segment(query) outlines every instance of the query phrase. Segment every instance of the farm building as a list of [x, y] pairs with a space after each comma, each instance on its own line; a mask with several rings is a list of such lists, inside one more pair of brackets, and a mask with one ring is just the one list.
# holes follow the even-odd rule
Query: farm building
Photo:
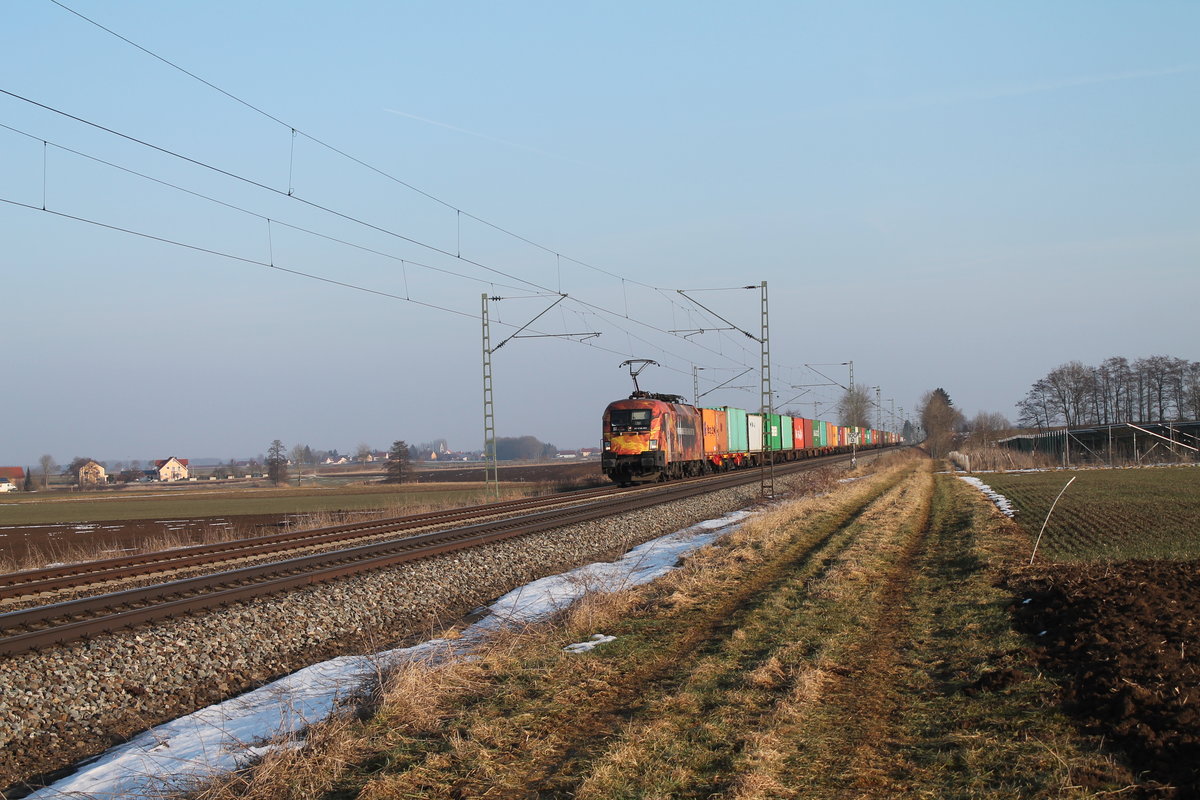
[[0, 467], [0, 492], [4, 492], [19, 491], [23, 488], [25, 479], [25, 470], [21, 467]]
[[1035, 434], [1022, 434], [999, 440], [996, 444], [1023, 452], [1035, 452], [1049, 455], [1061, 461], [1064, 466], [1085, 463], [1128, 463], [1147, 464], [1167, 462], [1200, 460], [1200, 421], [1176, 421], [1168, 422], [1125, 423], [1045, 431]]

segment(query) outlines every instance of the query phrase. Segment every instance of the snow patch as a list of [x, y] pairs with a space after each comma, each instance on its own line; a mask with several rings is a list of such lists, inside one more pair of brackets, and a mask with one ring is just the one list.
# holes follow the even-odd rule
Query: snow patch
[[1011, 518], [1015, 516], [1016, 510], [1009, 499], [995, 491], [981, 480], [972, 476], [956, 476], [961, 480], [977, 488], [995, 504], [999, 510], [1007, 516]]
[[599, 645], [614, 641], [616, 637], [602, 634], [594, 634], [589, 641], [571, 644], [563, 648], [565, 652], [574, 653], [580, 653], [589, 652]]
[[[152, 729], [94, 759], [72, 775], [27, 796], [39, 800], [61, 800], [84, 797], [93, 800], [116, 800], [133, 797], [158, 797], [174, 792], [180, 793], [239, 768], [275, 747], [297, 747], [297, 739], [271, 744], [280, 737], [299, 736], [307, 726], [325, 719], [343, 702], [356, 696], [382, 669], [394, 663], [467, 657], [488, 630], [541, 621], [591, 592], [616, 590], [646, 583], [676, 568], [681, 557], [710, 543], [742, 524], [750, 512], [736, 511], [644, 543], [613, 562], [597, 562], [536, 581], [507, 593], [487, 608], [487, 616], [466, 628], [458, 639], [435, 639], [414, 646], [361, 656], [343, 656], [301, 670], [268, 685]], [[592, 641], [573, 645], [591, 648], [602, 642], [594, 636]]]

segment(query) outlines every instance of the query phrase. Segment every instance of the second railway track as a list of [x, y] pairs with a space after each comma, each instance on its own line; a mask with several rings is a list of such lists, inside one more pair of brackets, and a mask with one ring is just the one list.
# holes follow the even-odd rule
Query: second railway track
[[[12, 611], [0, 615], [0, 657], [36, 650], [143, 624], [210, 609], [460, 549], [588, 521], [758, 481], [757, 469], [636, 491], [596, 491], [582, 497], [577, 493], [569, 500], [550, 498], [516, 507], [521, 503], [499, 504], [431, 515], [309, 531], [309, 537], [336, 542], [339, 535], [362, 538], [362, 528], [389, 526], [384, 534], [466, 519], [492, 517], [488, 521], [320, 552], [129, 589]], [[843, 459], [839, 458], [777, 466], [782, 471], [809, 469]], [[268, 537], [275, 542], [258, 542], [257, 546], [285, 548], [286, 535]], [[105, 570], [137, 569], [137, 564], [108, 565]], [[210, 553], [219, 563], [231, 558], [214, 550]]]
[[0, 575], [0, 605], [12, 606], [39, 597], [45, 602], [48, 595], [68, 591], [79, 591], [120, 581], [247, 560], [263, 559], [288, 553], [320, 548], [333, 549], [357, 541], [448, 525], [463, 521], [517, 514], [536, 509], [574, 504], [613, 493], [614, 489], [606, 487], [567, 494], [520, 499], [478, 506], [444, 510], [415, 515], [345, 524], [301, 531], [294, 531], [72, 564]]

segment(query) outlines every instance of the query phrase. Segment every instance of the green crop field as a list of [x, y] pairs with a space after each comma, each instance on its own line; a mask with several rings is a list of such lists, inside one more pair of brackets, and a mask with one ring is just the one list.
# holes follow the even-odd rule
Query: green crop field
[[[101, 520], [140, 520], [226, 516], [287, 514], [388, 509], [398, 514], [411, 513], [408, 509], [462, 506], [491, 501], [483, 484], [442, 483], [422, 484], [294, 488], [225, 488], [189, 487], [185, 489], [147, 490], [69, 494], [56, 492], [7, 497], [0, 501], [0, 525], [38, 525]], [[506, 487], [505, 495], [512, 495], [512, 490]]]
[[1180, 467], [980, 474], [976, 476], [1012, 502], [1017, 510], [1016, 521], [1032, 535], [1036, 536], [1055, 498], [1072, 477], [1076, 478], [1059, 501], [1044, 534], [1038, 552], [1038, 559], [1069, 561], [1120, 561], [1130, 559], [1158, 559], [1187, 560], [1200, 558], [1200, 467]]

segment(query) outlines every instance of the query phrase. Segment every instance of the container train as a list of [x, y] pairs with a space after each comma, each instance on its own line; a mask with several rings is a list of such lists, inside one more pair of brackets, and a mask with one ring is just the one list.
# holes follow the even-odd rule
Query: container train
[[629, 398], [609, 403], [603, 414], [602, 471], [614, 482], [621, 485], [667, 480], [760, 465], [769, 457], [781, 462], [851, 451], [853, 447], [870, 448], [898, 445], [901, 438], [893, 433], [784, 415], [755, 413], [727, 406], [700, 409], [687, 404], [678, 396], [635, 391]]

